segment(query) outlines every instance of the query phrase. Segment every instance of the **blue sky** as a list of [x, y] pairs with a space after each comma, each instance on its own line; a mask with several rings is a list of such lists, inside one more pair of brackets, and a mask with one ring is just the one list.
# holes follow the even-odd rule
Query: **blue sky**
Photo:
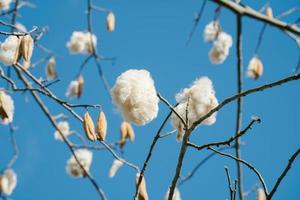
[[[108, 33], [105, 29], [105, 14], [95, 12], [93, 16], [93, 25], [98, 38], [98, 48], [101, 54], [107, 57], [118, 57], [115, 62], [103, 61], [103, 70], [111, 86], [119, 74], [130, 68], [140, 69], [144, 68], [150, 71], [158, 91], [172, 103], [175, 103], [175, 94], [201, 76], [207, 76], [213, 81], [217, 97], [219, 101], [236, 93], [236, 69], [235, 42], [225, 63], [217, 66], [211, 64], [208, 58], [210, 44], [204, 43], [202, 33], [204, 26], [213, 19], [213, 11], [217, 6], [209, 2], [189, 47], [184, 46], [192, 27], [194, 15], [200, 8], [202, 1], [191, 0], [183, 1], [138, 1], [94, 0], [95, 4], [112, 9], [116, 16], [116, 32]], [[20, 150], [20, 155], [14, 167], [18, 175], [18, 184], [11, 199], [50, 199], [95, 199], [99, 198], [88, 180], [71, 178], [65, 171], [65, 165], [71, 154], [64, 144], [53, 139], [54, 130], [29, 94], [13, 94], [16, 109], [14, 124], [19, 127], [17, 133], [17, 140]], [[299, 127], [299, 82], [293, 82], [280, 87], [246, 97], [244, 101], [243, 128], [247, 125], [253, 114], [261, 117], [262, 123], [256, 126], [243, 138], [242, 157], [253, 164], [263, 175], [270, 190], [285, 166], [289, 157], [300, 145]], [[44, 1], [33, 0], [36, 9], [23, 8], [17, 20], [27, 26], [49, 27], [49, 31], [40, 42], [57, 54], [57, 69], [61, 81], [51, 88], [58, 96], [64, 98], [66, 89], [70, 81], [75, 78], [80, 64], [86, 57], [79, 55], [70, 55], [66, 46], [72, 32], [86, 30], [86, 4], [84, 0]], [[298, 49], [295, 43], [283, 33], [275, 28], [268, 26], [259, 53], [260, 57], [264, 64], [264, 75], [257, 81], [245, 78], [244, 85], [245, 89], [261, 85], [293, 74], [298, 58]], [[216, 155], [200, 169], [194, 177], [180, 188], [183, 199], [224, 199], [229, 198], [224, 166], [228, 165], [232, 178], [236, 178], [235, 163], [231, 160]], [[180, 145], [172, 135], [158, 142], [146, 174], [146, 178], [150, 199], [162, 199], [174, 174]], [[91, 171], [99, 184], [105, 191], [109, 199], [132, 199], [135, 188], [135, 171], [127, 167], [121, 168], [114, 179], [108, 179], [108, 171], [113, 160], [109, 152], [95, 152]], [[108, 142], [119, 140], [119, 127], [122, 119], [113, 107], [98, 76], [95, 64], [91, 61], [84, 70], [85, 84], [83, 97], [79, 100], [71, 100], [75, 103], [95, 103], [102, 105], [108, 119]], [[191, 141], [198, 144], [203, 144], [209, 141], [223, 140], [234, 134], [236, 103], [231, 103], [218, 113], [217, 122], [212, 126], [201, 126], [192, 134]], [[136, 139], [134, 143], [126, 145], [125, 158], [141, 167], [157, 129], [169, 110], [161, 102], [159, 115], [151, 124], [141, 127], [135, 127]], [[244, 17], [243, 22], [243, 59], [244, 71], [253, 54], [262, 23]], [[300, 199], [299, 185], [300, 181], [300, 159], [298, 159], [275, 195], [273, 199]], [[0, 156], [0, 167], [5, 167], [12, 153], [7, 126], [0, 126], [0, 145], [3, 150]], [[209, 153], [205, 150], [198, 152], [189, 148], [181, 174], [186, 175], [195, 165]], [[221, 26], [235, 38], [235, 18], [232, 13], [224, 9], [221, 14]], [[271, 5], [276, 15], [300, 4], [300, 0], [271, 0]], [[246, 191], [259, 182], [253, 172], [244, 167]], [[49, 99], [43, 98], [53, 114], [67, 113]], [[69, 122], [72, 130], [76, 130], [82, 133], [82, 126], [70, 115]], [[244, 3], [258, 9], [264, 5], [264, 1], [245, 1]], [[44, 76], [44, 64], [31, 70], [37, 76]], [[290, 22], [299, 18], [299, 11], [283, 19]], [[44, 55], [37, 50], [34, 56], [35, 61]], [[94, 118], [98, 115], [97, 110], [89, 110]], [[169, 122], [164, 131], [173, 130]], [[255, 194], [251, 194], [248, 199], [255, 199]], [[85, 110], [78, 109], [79, 114], [83, 114]], [[0, 86], [4, 87], [4, 82], [0, 80]]]

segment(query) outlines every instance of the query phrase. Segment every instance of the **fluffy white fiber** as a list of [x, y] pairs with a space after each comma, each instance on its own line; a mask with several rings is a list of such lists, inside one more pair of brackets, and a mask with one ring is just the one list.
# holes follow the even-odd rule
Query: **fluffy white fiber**
[[[181, 200], [181, 197], [179, 189], [176, 187], [174, 191], [172, 200]], [[168, 200], [169, 192], [169, 188], [165, 196], [165, 200]]]
[[12, 4], [12, 0], [0, 0], [0, 10], [5, 11], [9, 9], [10, 7], [11, 2]]
[[[181, 92], [176, 95], [176, 100], [179, 104], [175, 109], [178, 114], [185, 120], [187, 104], [189, 100], [188, 113], [188, 117], [190, 126], [191, 125], [200, 118], [206, 114], [212, 109], [218, 105], [218, 101], [215, 96], [215, 92], [213, 87], [212, 82], [208, 77], [202, 77], [193, 82], [191, 87], [185, 89]], [[179, 118], [173, 113], [171, 117], [172, 123], [174, 128], [178, 130], [177, 136], [177, 140], [180, 141], [182, 140], [184, 133], [184, 126]], [[209, 117], [202, 122], [202, 124], [211, 125], [215, 123], [217, 113], [215, 113]]]
[[260, 59], [256, 56], [255, 56], [250, 60], [247, 71], [247, 76], [251, 78], [258, 79], [261, 75], [262, 77], [263, 71], [263, 64]]
[[218, 21], [212, 21], [206, 25], [204, 29], [203, 36], [205, 41], [208, 42], [212, 42], [216, 39], [218, 34], [220, 30], [220, 26]]
[[97, 43], [97, 39], [95, 35], [90, 33], [91, 32], [84, 32], [74, 31], [71, 36], [70, 40], [67, 44], [68, 50], [69, 48], [70, 53], [79, 54], [79, 53], [81, 54], [92, 53], [93, 49], [93, 44], [95, 48]]
[[[57, 124], [58, 128], [65, 137], [68, 137], [71, 133], [69, 127], [69, 123], [66, 121], [62, 121]], [[55, 139], [58, 140], [63, 141], [63, 139], [59, 132], [60, 131], [55, 131], [54, 136]]]
[[19, 47], [20, 46], [20, 42], [21, 40], [16, 36], [8, 36], [3, 43], [0, 43], [0, 60], [3, 64], [7, 65], [11, 65], [15, 63], [17, 59]]
[[[92, 161], [93, 156], [92, 152], [86, 149], [77, 149], [76, 151], [75, 149], [75, 154], [81, 164], [88, 174]], [[74, 177], [82, 177], [86, 176], [86, 175], [80, 166], [77, 162], [74, 156], [72, 154], [72, 156], [67, 162], [67, 164], [66, 169], [69, 174]]]
[[10, 195], [11, 195], [16, 186], [17, 182], [17, 176], [13, 169], [6, 169], [1, 177], [0, 182], [0, 184], [1, 192], [4, 193], [9, 196]]
[[156, 118], [159, 109], [158, 104], [159, 100], [156, 94], [156, 90], [155, 88], [153, 79], [151, 77], [149, 72], [145, 70], [138, 70], [132, 69], [123, 73], [118, 77], [114, 86], [111, 91], [113, 102], [117, 107], [122, 114], [125, 120], [131, 123], [134, 123], [138, 125], [144, 125]]
[[12, 122], [13, 121], [14, 109], [14, 102], [10, 95], [6, 94], [5, 92], [0, 90], [0, 123], [4, 124], [8, 124]]
[[225, 60], [229, 54], [229, 50], [232, 45], [232, 37], [228, 34], [224, 32], [220, 32], [218, 35], [217, 39], [214, 42], [214, 44], [211, 50], [210, 49], [209, 55], [210, 59], [213, 64], [222, 64]]

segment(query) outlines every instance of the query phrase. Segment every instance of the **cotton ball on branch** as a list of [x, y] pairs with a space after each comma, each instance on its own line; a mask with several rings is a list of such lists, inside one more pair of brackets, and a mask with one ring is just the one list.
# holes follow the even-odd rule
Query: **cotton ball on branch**
[[8, 124], [12, 122], [13, 121], [14, 109], [14, 102], [10, 95], [6, 94], [4, 91], [0, 90], [0, 123], [4, 124]]
[[5, 194], [9, 196], [10, 195], [11, 195], [16, 186], [17, 182], [17, 176], [13, 169], [6, 169], [3, 174], [0, 178], [0, 192]]
[[86, 32], [74, 31], [72, 34], [69, 42], [67, 42], [67, 46], [70, 52], [70, 53], [77, 54], [81, 54], [92, 53], [94, 48], [95, 48], [97, 43], [97, 39], [95, 35], [90, 33], [91, 32]]
[[5, 11], [9, 9], [10, 7], [11, 2], [12, 4], [12, 0], [0, 0], [0, 10]]
[[[69, 123], [66, 121], [62, 121], [58, 123], [57, 126], [60, 131], [64, 136], [65, 137], [69, 137], [67, 136], [71, 135], [72, 132], [70, 132]], [[56, 130], [54, 134], [54, 138], [57, 140], [63, 141], [63, 138], [59, 132], [59, 131]]]
[[[176, 187], [174, 191], [172, 200], [181, 200], [181, 197], [179, 189]], [[170, 189], [169, 188], [165, 196], [165, 200], [168, 200], [169, 194]]]
[[129, 122], [134, 123], [138, 125], [144, 125], [156, 118], [159, 110], [158, 105], [159, 100], [156, 94], [156, 90], [155, 88], [153, 79], [151, 77], [149, 72], [145, 70], [138, 70], [132, 69], [123, 73], [118, 77], [114, 86], [111, 91], [113, 102], [117, 107], [122, 114], [125, 120]]
[[[188, 104], [188, 118], [190, 126], [196, 121], [208, 113], [211, 109], [215, 108], [218, 104], [218, 100], [215, 96], [215, 93], [212, 82], [208, 77], [202, 77], [196, 80], [195, 80], [191, 87], [186, 88], [176, 95], [176, 101], [179, 103], [175, 110], [183, 119], [186, 119], [186, 109]], [[180, 119], [173, 112], [171, 116], [172, 123], [174, 127], [178, 131], [177, 136], [177, 140], [180, 141], [182, 140], [184, 133], [184, 125]], [[207, 125], [211, 125], [215, 123], [217, 114], [216, 112], [204, 120], [201, 124]]]
[[83, 89], [84, 79], [82, 75], [81, 75], [75, 80], [71, 81], [68, 88], [66, 93], [66, 97], [71, 98], [80, 98], [82, 94]]
[[214, 41], [214, 45], [210, 51], [209, 53], [210, 61], [214, 64], [222, 64], [226, 59], [229, 54], [229, 50], [232, 45], [232, 37], [228, 34], [224, 32], [220, 32], [218, 35], [217, 39]]
[[250, 60], [247, 71], [247, 76], [256, 80], [257, 79], [261, 76], [262, 76], [263, 72], [263, 65], [260, 59], [256, 56], [255, 56]]
[[218, 34], [220, 31], [220, 27], [219, 22], [214, 20], [215, 21], [212, 21], [205, 26], [203, 34], [204, 38], [205, 41], [208, 42], [212, 42], [216, 39]]
[[[86, 149], [77, 149], [76, 151], [75, 149], [75, 154], [78, 160], [88, 174], [92, 161], [92, 156], [93, 158], [92, 152]], [[70, 159], [67, 162], [67, 164], [66, 169], [69, 174], [74, 177], [84, 177], [87, 175], [77, 162], [74, 156], [72, 155]]]
[[19, 49], [21, 42], [21, 38], [19, 38], [16, 36], [10, 36], [6, 38], [4, 42], [0, 44], [0, 60], [3, 64], [7, 65], [11, 65], [16, 63], [19, 57]]

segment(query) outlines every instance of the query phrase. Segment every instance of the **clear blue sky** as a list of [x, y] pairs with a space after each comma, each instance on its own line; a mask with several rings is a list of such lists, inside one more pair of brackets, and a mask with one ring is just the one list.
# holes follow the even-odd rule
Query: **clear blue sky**
[[[217, 97], [220, 101], [236, 93], [236, 70], [235, 45], [231, 48], [229, 57], [224, 64], [217, 66], [211, 65], [208, 56], [210, 45], [203, 42], [202, 33], [205, 24], [212, 20], [215, 4], [209, 2], [189, 48], [184, 46], [192, 26], [194, 14], [200, 9], [202, 0], [174, 1], [138, 1], [94, 0], [95, 4], [112, 9], [116, 16], [116, 31], [108, 34], [105, 29], [105, 14], [96, 12], [93, 16], [94, 26], [98, 39], [98, 49], [106, 57], [117, 56], [115, 64], [107, 61], [102, 63], [105, 74], [111, 86], [119, 74], [130, 68], [145, 68], [151, 72], [158, 91], [171, 102], [175, 102], [174, 95], [200, 76], [209, 76], [214, 84]], [[16, 111], [14, 124], [18, 126], [17, 139], [20, 150], [20, 156], [14, 166], [18, 176], [18, 184], [11, 199], [34, 200], [32, 199], [97, 199], [98, 195], [88, 181], [83, 179], [74, 179], [65, 172], [65, 165], [71, 154], [64, 144], [53, 139], [54, 130], [29, 94], [14, 94]], [[243, 138], [242, 157], [255, 165], [264, 177], [269, 189], [273, 187], [274, 182], [285, 166], [290, 155], [300, 146], [299, 121], [300, 82], [294, 82], [244, 99], [243, 127], [249, 123], [253, 114], [261, 117], [262, 123], [256, 126]], [[73, 31], [86, 29], [86, 18], [85, 14], [86, 4], [84, 0], [44, 1], [32, 0], [37, 7], [33, 9], [23, 8], [18, 20], [29, 28], [35, 25], [40, 27], [49, 26], [49, 31], [40, 42], [57, 53], [57, 68], [61, 81], [51, 88], [58, 96], [63, 98], [68, 84], [76, 76], [80, 64], [85, 57], [70, 55], [65, 45]], [[296, 44], [282, 32], [272, 27], [267, 28], [259, 54], [265, 66], [264, 75], [257, 81], [245, 79], [245, 89], [268, 83], [292, 74], [297, 62], [298, 50]], [[224, 199], [229, 198], [224, 166], [228, 165], [232, 178], [236, 178], [235, 162], [217, 155], [200, 169], [194, 178], [180, 188], [183, 200], [200, 199]], [[158, 142], [146, 174], [149, 198], [155, 200], [163, 198], [174, 174], [180, 143], [176, 142], [173, 135]], [[91, 171], [109, 199], [122, 200], [132, 199], [135, 188], [135, 171], [127, 167], [121, 168], [114, 179], [108, 179], [108, 171], [113, 160], [112, 156], [107, 152], [95, 152]], [[103, 107], [108, 119], [108, 142], [119, 140], [119, 126], [122, 120], [120, 116], [113, 107], [98, 76], [95, 64], [91, 62], [85, 67], [84, 74], [86, 82], [83, 98], [71, 102], [100, 103]], [[191, 140], [198, 144], [226, 139], [234, 133], [236, 104], [232, 103], [218, 113], [217, 122], [212, 126], [201, 126], [193, 133]], [[141, 166], [154, 136], [168, 110], [163, 103], [160, 103], [159, 117], [147, 126], [141, 127], [134, 127], [136, 132], [136, 142], [126, 145], [125, 158]], [[300, 159], [298, 159], [275, 195], [273, 199], [300, 199]], [[252, 56], [262, 24], [246, 18], [243, 21], [243, 63], [245, 69]], [[0, 126], [0, 145], [2, 150], [0, 156], [0, 166], [5, 167], [12, 153], [7, 127]], [[209, 153], [205, 150], [200, 152], [190, 149], [187, 153], [182, 171], [183, 175], [187, 174], [195, 165]], [[221, 14], [221, 23], [225, 31], [231, 34], [235, 39], [235, 16], [224, 8]], [[275, 15], [295, 6], [300, 6], [300, 0], [271, 0], [271, 4]], [[257, 177], [244, 166], [245, 178], [245, 190], [249, 189], [258, 182]], [[43, 98], [53, 114], [67, 113], [47, 98]], [[71, 130], [83, 131], [80, 124], [71, 115], [69, 119]], [[263, 6], [265, 1], [242, 1], [257, 9]], [[44, 76], [44, 65], [31, 70], [37, 76]], [[299, 10], [292, 15], [283, 19], [291, 22], [299, 17]], [[34, 60], [40, 58], [43, 54], [35, 52]], [[98, 115], [97, 111], [90, 111], [94, 118]], [[169, 123], [165, 130], [173, 130]], [[248, 199], [255, 199], [255, 194], [251, 194]], [[0, 86], [4, 87], [4, 82], [0, 80]], [[82, 115], [85, 110], [78, 110]]]

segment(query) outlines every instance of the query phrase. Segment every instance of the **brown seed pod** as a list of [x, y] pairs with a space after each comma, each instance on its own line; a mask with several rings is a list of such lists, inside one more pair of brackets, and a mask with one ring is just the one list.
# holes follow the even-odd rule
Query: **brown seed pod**
[[90, 141], [94, 141], [97, 140], [97, 137], [95, 133], [95, 129], [93, 121], [88, 112], [87, 111], [84, 115], [83, 124], [84, 130], [87, 137]]
[[[146, 182], [144, 177], [142, 177], [142, 180], [138, 189], [138, 194], [139, 200], [148, 200], [148, 198], [149, 200], [146, 186]], [[140, 175], [138, 172], [136, 175], [136, 187], [137, 187]]]
[[109, 32], [113, 32], [115, 28], [115, 17], [112, 11], [110, 11], [107, 16], [106, 21], [106, 25], [107, 29]]
[[3, 105], [4, 101], [3, 103], [4, 99], [3, 101], [4, 96], [3, 98], [4, 93], [3, 95], [4, 92], [2, 91], [0, 91], [0, 118], [3, 120], [7, 118], [9, 118], [9, 117]]
[[266, 16], [270, 18], [273, 18], [273, 12], [271, 7], [269, 6], [268, 5], [265, 11]]
[[122, 148], [125, 144], [127, 139], [131, 139], [129, 140], [133, 142], [135, 137], [134, 131], [132, 127], [129, 123], [124, 121], [125, 122], [122, 122], [120, 130], [121, 135], [120, 136], [120, 148]]
[[98, 118], [97, 123], [96, 133], [97, 135], [98, 140], [103, 141], [105, 140], [107, 131], [107, 122], [106, 117], [104, 113], [104, 112], [101, 111]]
[[257, 190], [257, 200], [265, 200], [266, 198], [264, 191], [260, 188]]
[[32, 56], [33, 51], [34, 41], [32, 37], [28, 34], [28, 35], [23, 36], [21, 40], [20, 48], [20, 52], [24, 60], [23, 63], [23, 67], [26, 69], [28, 69], [30, 65], [30, 61]]
[[48, 62], [46, 68], [46, 75], [48, 80], [52, 80], [57, 78], [56, 65], [55, 57], [51, 57]]

